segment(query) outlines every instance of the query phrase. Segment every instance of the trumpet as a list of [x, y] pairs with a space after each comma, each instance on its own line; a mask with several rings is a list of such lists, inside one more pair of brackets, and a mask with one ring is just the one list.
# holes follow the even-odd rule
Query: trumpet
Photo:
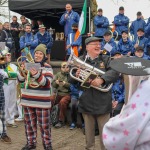
[[[100, 76], [104, 74], [105, 74], [105, 72], [97, 68], [95, 68], [92, 66], [86, 63], [85, 64], [86, 58], [85, 61], [80, 60], [80, 59], [73, 54], [71, 54], [69, 58], [67, 63], [69, 64], [67, 65], [71, 65], [73, 66], [70, 71], [70, 76], [74, 79], [82, 83], [84, 83], [90, 75], [90, 74], [94, 74], [94, 75], [99, 77]], [[111, 89], [113, 84], [108, 84], [110, 85], [105, 85], [100, 87], [92, 86], [92, 85], [90, 86], [102, 92], [107, 92]], [[81, 71], [80, 72], [79, 77], [77, 77], [74, 75], [74, 71], [80, 68]]]
[[103, 55], [107, 55], [107, 50], [104, 49], [103, 51], [102, 49], [102, 53]]
[[[26, 58], [27, 62], [31, 63], [35, 63], [33, 58], [30, 52], [29, 47], [27, 47], [23, 49], [22, 52], [24, 52], [26, 56], [20, 56], [17, 60], [18, 67], [19, 69], [22, 73], [25, 78], [27, 78], [27, 76], [28, 70], [22, 70], [21, 67], [20, 61], [22, 58]], [[40, 86], [38, 82], [34, 81], [36, 80], [31, 78], [31, 80], [29, 84], [30, 87], [35, 88], [39, 87]]]

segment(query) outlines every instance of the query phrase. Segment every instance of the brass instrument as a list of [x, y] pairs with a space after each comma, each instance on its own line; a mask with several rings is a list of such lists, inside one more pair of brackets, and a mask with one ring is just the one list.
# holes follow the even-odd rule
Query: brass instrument
[[105, 50], [102, 50], [102, 54], [105, 55], [107, 54], [107, 50], [103, 49]]
[[[73, 54], [71, 54], [68, 60], [68, 65], [69, 65], [73, 66], [70, 71], [70, 76], [74, 79], [82, 83], [84, 83], [87, 78], [88, 78], [90, 74], [94, 74], [99, 77], [104, 74], [105, 74], [105, 72], [90, 65], [86, 63], [85, 62], [87, 58], [86, 57], [85, 61], [80, 60], [80, 59]], [[90, 87], [92, 87], [102, 92], [107, 92], [111, 89], [113, 84], [108, 84], [110, 85], [105, 85], [100, 87], [96, 87], [91, 85]], [[79, 77], [74, 76], [73, 73], [76, 70], [79, 69], [81, 70], [79, 76]]]
[[[22, 70], [21, 67], [20, 61], [22, 58], [26, 58], [26, 61], [30, 63], [35, 63], [33, 58], [30, 52], [29, 48], [25, 47], [27, 48], [25, 48], [21, 51], [24, 52], [26, 56], [20, 56], [17, 60], [18, 67], [19, 69], [22, 73], [25, 78], [27, 78], [27, 76], [28, 70]], [[29, 84], [30, 87], [35, 88], [39, 87], [39, 83], [36, 82], [34, 78], [33, 80], [31, 77], [31, 80]]]
[[6, 63], [6, 57], [0, 55], [0, 65], [2, 65]]

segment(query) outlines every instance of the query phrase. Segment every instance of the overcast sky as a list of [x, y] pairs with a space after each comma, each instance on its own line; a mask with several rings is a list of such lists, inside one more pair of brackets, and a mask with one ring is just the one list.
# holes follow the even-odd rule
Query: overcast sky
[[103, 15], [107, 17], [108, 17], [108, 18], [111, 24], [112, 20], [113, 22], [114, 16], [118, 14], [118, 10], [120, 6], [124, 6], [125, 10], [125, 15], [129, 17], [130, 21], [132, 21], [136, 19], [136, 13], [139, 11], [141, 11], [145, 19], [149, 17], [150, 17], [150, 0], [97, 0], [98, 6], [98, 8], [102, 8], [103, 10]]

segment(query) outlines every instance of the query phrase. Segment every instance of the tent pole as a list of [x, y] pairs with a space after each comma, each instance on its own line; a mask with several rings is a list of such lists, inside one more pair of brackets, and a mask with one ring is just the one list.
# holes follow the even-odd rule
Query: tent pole
[[[10, 11], [9, 7], [9, 3], [8, 1], [8, 5], [9, 17], [9, 25], [10, 23]], [[11, 28], [11, 26], [8, 27]]]
[[89, 8], [89, 34], [91, 31], [91, 17], [90, 10], [90, 6]]

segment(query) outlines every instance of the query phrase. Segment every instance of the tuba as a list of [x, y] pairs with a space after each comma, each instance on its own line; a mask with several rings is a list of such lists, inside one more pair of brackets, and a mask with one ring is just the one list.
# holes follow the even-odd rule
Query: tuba
[[[104, 74], [105, 74], [105, 72], [90, 65], [86, 63], [85, 62], [87, 58], [86, 57], [85, 61], [80, 60], [80, 59], [73, 54], [71, 54], [69, 58], [67, 64], [68, 62], [68, 65], [72, 66], [71, 70], [70, 71], [70, 76], [74, 79], [82, 83], [84, 83], [86, 81], [90, 74], [94, 74], [98, 77], [99, 77]], [[111, 89], [113, 84], [109, 84], [111, 85], [105, 85], [100, 87], [96, 87], [91, 85], [89, 86], [92, 87], [102, 92], [107, 92]], [[75, 70], [76, 70], [79, 69], [81, 70], [79, 76], [80, 77], [76, 77], [74, 74]], [[82, 84], [81, 85], [82, 87]]]
[[[26, 56], [20, 56], [17, 60], [18, 67], [21, 72], [25, 78], [27, 78], [28, 70], [22, 70], [21, 67], [20, 61], [22, 58], [26, 58], [26, 61], [30, 63], [34, 63], [34, 60], [30, 52], [29, 47], [25, 47], [21, 52], [24, 52]], [[29, 84], [30, 87], [35, 88], [39, 87], [39, 83], [36, 82], [35, 79], [31, 79], [30, 83]]]

